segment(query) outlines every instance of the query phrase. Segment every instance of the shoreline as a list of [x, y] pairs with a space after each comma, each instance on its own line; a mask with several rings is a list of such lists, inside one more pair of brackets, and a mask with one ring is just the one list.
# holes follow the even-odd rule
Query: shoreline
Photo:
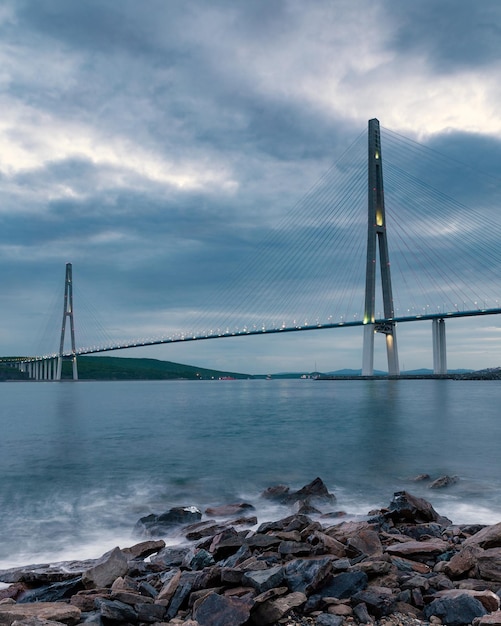
[[[279, 520], [259, 523], [252, 505], [244, 502], [208, 507], [203, 513], [194, 507], [180, 506], [160, 514], [139, 519], [135, 529], [140, 542], [125, 548], [116, 547], [98, 559], [15, 568], [0, 571], [0, 580], [9, 586], [0, 590], [0, 623], [9, 624], [18, 619], [51, 614], [49, 618], [72, 626], [84, 622], [114, 624], [186, 624], [192, 626], [289, 624], [320, 626], [375, 623], [398, 624], [440, 623], [449, 624], [501, 624], [498, 590], [501, 586], [501, 525], [457, 524], [439, 514], [430, 503], [405, 491], [395, 493], [389, 506], [371, 511], [358, 519], [346, 518], [337, 510], [335, 497], [319, 478], [295, 492], [280, 484], [262, 493], [264, 499], [289, 506], [289, 515]], [[451, 611], [460, 615], [451, 622]], [[167, 546], [174, 537], [182, 539]], [[216, 613], [221, 621], [212, 621]]]

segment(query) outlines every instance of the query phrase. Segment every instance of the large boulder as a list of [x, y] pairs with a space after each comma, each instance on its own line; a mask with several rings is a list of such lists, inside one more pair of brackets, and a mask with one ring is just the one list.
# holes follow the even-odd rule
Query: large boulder
[[284, 500], [286, 502], [291, 503], [299, 501], [314, 501], [331, 503], [336, 501], [336, 498], [334, 494], [330, 493], [321, 478], [317, 477], [313, 481], [294, 492], [290, 492], [285, 495]]
[[429, 619], [433, 616], [439, 617], [443, 624], [447, 624], [447, 626], [465, 626], [472, 623], [475, 618], [481, 617], [488, 614], [481, 602], [475, 598], [466, 594], [461, 595], [453, 598], [447, 597], [438, 598], [425, 607], [424, 612], [426, 618]]
[[490, 548], [501, 547], [501, 522], [496, 524], [485, 527], [465, 540], [463, 546], [477, 546], [486, 549]]
[[164, 513], [159, 515], [153, 514], [140, 518], [135, 527], [135, 532], [146, 537], [158, 537], [167, 534], [173, 527], [188, 524], [192, 524], [200, 520], [202, 516], [201, 510], [194, 506], [188, 506], [184, 507], [174, 507]]
[[300, 591], [308, 595], [314, 593], [319, 587], [323, 586], [330, 575], [332, 571], [332, 562], [330, 558], [326, 557], [327, 558], [308, 560], [310, 559], [296, 559], [288, 563], [285, 567], [285, 578], [291, 591]]
[[117, 578], [125, 575], [128, 570], [128, 561], [126, 555], [117, 547], [111, 551], [102, 556], [94, 565], [83, 573], [82, 578], [82, 582], [86, 588], [97, 588], [110, 586]]
[[427, 500], [412, 495], [406, 491], [400, 491], [394, 493], [393, 499], [388, 508], [388, 512], [384, 515], [391, 518], [395, 522], [406, 522], [419, 523], [434, 522], [438, 521], [440, 517], [431, 504]]
[[477, 567], [479, 577], [488, 580], [499, 582], [501, 582], [501, 548], [491, 548], [489, 549], [478, 551], [476, 565]]
[[235, 598], [222, 596], [216, 593], [210, 593], [203, 598], [198, 605], [194, 606], [193, 617], [200, 626], [219, 626], [223, 624], [230, 624], [233, 626], [239, 626], [245, 623], [249, 620], [252, 602], [245, 598]]

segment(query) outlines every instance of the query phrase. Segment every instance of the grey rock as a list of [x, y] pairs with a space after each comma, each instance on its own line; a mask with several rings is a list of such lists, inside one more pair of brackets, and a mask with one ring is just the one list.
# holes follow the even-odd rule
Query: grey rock
[[210, 593], [202, 599], [202, 600], [194, 610], [194, 619], [198, 622], [199, 626], [221, 626], [227, 624], [233, 626], [240, 626], [248, 621], [250, 616], [250, 610], [252, 603], [248, 599], [242, 598], [234, 598], [222, 596], [215, 593]]
[[368, 588], [368, 589], [358, 592], [352, 596], [352, 603], [355, 605], [360, 603], [364, 603], [370, 613], [378, 619], [386, 615], [389, 615], [393, 610], [397, 599], [389, 592], [381, 591], [377, 588]]
[[272, 588], [279, 587], [284, 579], [284, 568], [281, 566], [277, 566], [266, 569], [249, 571], [244, 573], [241, 579], [243, 585], [252, 587], [260, 594]]
[[137, 613], [130, 605], [116, 600], [111, 600], [100, 598], [96, 600], [96, 605], [99, 609], [102, 618], [110, 621], [119, 623], [136, 622], [137, 620]]
[[472, 623], [475, 618], [484, 616], [487, 612], [481, 603], [476, 599], [467, 595], [460, 595], [459, 597], [451, 598], [438, 598], [425, 607], [424, 612], [426, 618], [429, 619], [433, 616], [439, 617], [443, 623], [449, 626], [463, 626]]
[[117, 578], [125, 575], [128, 570], [128, 559], [120, 549], [117, 547], [104, 555], [90, 568], [83, 573], [82, 578], [82, 583], [88, 588], [97, 588], [110, 586]]
[[142, 518], [137, 522], [134, 530], [138, 533], [150, 537], [161, 536], [170, 531], [173, 527], [185, 524], [192, 524], [201, 519], [202, 515], [201, 511], [197, 508], [193, 506], [188, 506], [184, 507], [174, 507], [164, 513], [159, 515], [151, 514]]
[[316, 593], [324, 597], [332, 597], [340, 599], [350, 598], [350, 597], [358, 592], [363, 590], [367, 587], [368, 581], [367, 575], [361, 571], [350, 571], [335, 575], [327, 584], [319, 588]]
[[331, 558], [325, 558], [312, 560], [304, 559], [296, 559], [288, 563], [285, 567], [285, 578], [291, 591], [300, 591], [309, 596], [324, 584], [327, 578], [332, 573], [332, 563]]
[[411, 522], [415, 523], [432, 522], [438, 521], [440, 517], [431, 504], [424, 499], [412, 495], [405, 491], [394, 492], [393, 499], [389, 507], [389, 512], [385, 515], [396, 521]]

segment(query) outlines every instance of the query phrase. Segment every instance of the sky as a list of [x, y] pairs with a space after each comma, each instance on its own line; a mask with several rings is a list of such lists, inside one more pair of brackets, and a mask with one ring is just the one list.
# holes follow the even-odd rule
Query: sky
[[[262, 251], [262, 242], [376, 116], [384, 127], [456, 158], [471, 159], [492, 175], [499, 175], [501, 154], [501, 3], [497, 0], [313, 0], [119, 0], [0, 0], [0, 312], [0, 353], [8, 356], [58, 350], [66, 262], [72, 262], [77, 344], [167, 335], [184, 329], [216, 303], [215, 296], [235, 283], [235, 272]], [[361, 368], [362, 330], [358, 328], [264, 337], [227, 339], [143, 348], [112, 353], [124, 357], [148, 357], [252, 374]], [[494, 316], [447, 323], [448, 368], [501, 367], [501, 318]], [[405, 369], [432, 367], [431, 323], [399, 325], [400, 366]], [[376, 342], [376, 367], [386, 369], [383, 338]], [[501, 233], [491, 232], [495, 246]]]

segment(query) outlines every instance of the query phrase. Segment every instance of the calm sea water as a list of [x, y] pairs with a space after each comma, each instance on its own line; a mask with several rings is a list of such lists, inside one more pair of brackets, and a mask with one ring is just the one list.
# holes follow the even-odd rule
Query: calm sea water
[[[437, 510], [457, 523], [472, 522], [493, 523], [501, 520], [501, 384], [494, 381], [249, 381], [1, 383], [0, 496], [0, 567], [97, 556], [117, 545], [125, 547], [138, 541], [131, 531], [137, 519], [152, 512], [159, 513], [178, 505], [208, 506], [244, 500], [255, 504], [260, 521], [288, 514], [288, 510], [273, 509], [258, 497], [263, 488], [283, 482], [297, 489], [319, 475], [338, 499], [335, 508], [357, 516], [390, 503], [394, 491], [406, 489], [431, 501]], [[436, 478], [444, 474], [460, 476], [460, 482], [444, 491], [430, 490], [424, 484], [411, 482], [409, 478], [425, 472]]]

